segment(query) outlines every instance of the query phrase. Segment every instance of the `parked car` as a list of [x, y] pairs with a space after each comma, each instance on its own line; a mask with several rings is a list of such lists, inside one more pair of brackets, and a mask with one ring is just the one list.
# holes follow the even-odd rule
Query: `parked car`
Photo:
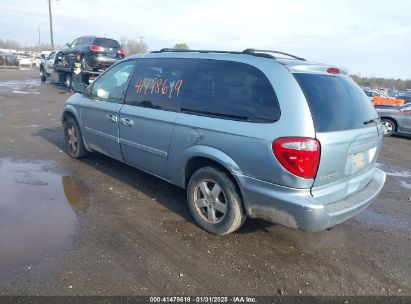
[[378, 109], [399, 109], [404, 107], [409, 106], [411, 105], [411, 98], [407, 97], [403, 97], [400, 99], [404, 99], [406, 102], [405, 104], [400, 106], [388, 105], [375, 105], [375, 108]]
[[395, 133], [401, 133], [411, 135], [411, 103], [407, 103], [406, 105], [388, 108], [377, 108], [377, 112], [381, 120], [384, 127], [384, 133], [386, 136], [390, 136]]
[[19, 66], [32, 67], [34, 64], [34, 59], [32, 57], [25, 55], [19, 54], [17, 57], [19, 62]]
[[186, 189], [189, 209], [196, 223], [210, 233], [223, 234], [233, 232], [241, 226], [246, 217], [259, 218], [306, 231], [317, 231], [332, 227], [352, 217], [368, 206], [381, 190], [385, 180], [385, 173], [375, 166], [382, 145], [383, 129], [375, 110], [364, 93], [344, 71], [336, 67], [312, 63], [290, 54], [288, 59], [274, 57], [278, 52], [247, 50], [242, 52], [202, 51], [181, 51], [166, 49], [139, 57], [129, 57], [109, 68], [88, 87], [79, 83], [74, 86], [76, 93], [66, 101], [62, 116], [67, 153], [74, 158], [82, 158], [92, 151], [96, 151], [145, 171]]
[[96, 37], [94, 36], [86, 36], [75, 39], [72, 43], [67, 43], [67, 48], [63, 49], [63, 58], [69, 66], [73, 67], [75, 62], [75, 56], [79, 54], [81, 55], [81, 59], [82, 69], [87, 70], [94, 69], [92, 70], [104, 69], [110, 66], [119, 60], [123, 59], [125, 55], [125, 52], [117, 41], [113, 39]]
[[18, 66], [19, 64], [19, 62], [17, 56], [13, 54], [0, 52], [0, 65], [9, 66]]

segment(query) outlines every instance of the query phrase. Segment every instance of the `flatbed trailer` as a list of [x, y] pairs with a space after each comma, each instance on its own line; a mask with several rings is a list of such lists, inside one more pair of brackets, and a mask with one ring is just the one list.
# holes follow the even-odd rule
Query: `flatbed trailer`
[[[73, 68], [70, 67], [57, 64], [54, 64], [52, 68], [53, 68], [54, 72], [58, 74], [59, 82], [66, 83], [67, 87], [71, 88], [73, 82], [76, 78], [76, 74]], [[92, 70], [84, 70], [82, 69], [80, 73], [80, 77], [77, 78], [81, 80], [81, 81], [87, 84], [89, 84], [93, 82], [100, 74], [104, 72], [104, 70], [100, 70], [96, 71]]]
[[44, 82], [48, 79], [52, 81], [65, 84], [69, 88], [71, 89], [74, 81], [81, 81], [87, 84], [89, 84], [95, 80], [104, 70], [87, 70], [81, 69], [79, 76], [75, 73], [74, 68], [64, 64], [61, 55], [61, 50], [56, 50], [51, 53], [47, 59], [43, 59], [40, 64], [39, 68], [41, 81]]

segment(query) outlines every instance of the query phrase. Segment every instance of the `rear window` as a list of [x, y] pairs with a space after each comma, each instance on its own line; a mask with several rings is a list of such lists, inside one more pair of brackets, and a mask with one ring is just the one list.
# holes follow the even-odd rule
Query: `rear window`
[[280, 116], [280, 110], [275, 92], [269, 81], [262, 71], [253, 66], [246, 64], [237, 62], [217, 60], [205, 60], [199, 60], [195, 68], [195, 71], [190, 79], [189, 83], [185, 88], [185, 93], [182, 108], [183, 111], [190, 112], [196, 114], [236, 120], [244, 120], [254, 122], [270, 122], [277, 121]]
[[377, 117], [377, 115], [370, 100], [361, 89], [351, 78], [342, 76], [336, 76], [315, 74], [295, 73], [294, 76], [302, 89], [308, 103], [313, 119], [315, 130], [318, 132], [326, 132], [353, 129], [364, 127], [366, 122]]
[[120, 48], [120, 46], [118, 42], [116, 40], [104, 38], [95, 38], [93, 42], [94, 45], [96, 45], [109, 48]]

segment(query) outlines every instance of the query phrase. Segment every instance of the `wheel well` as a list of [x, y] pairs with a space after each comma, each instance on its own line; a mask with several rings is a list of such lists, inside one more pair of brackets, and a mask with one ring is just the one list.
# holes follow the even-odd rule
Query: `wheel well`
[[380, 117], [381, 120], [389, 120], [393, 122], [394, 126], [394, 131], [397, 131], [398, 125], [397, 121], [394, 119], [390, 117]]
[[76, 120], [75, 116], [70, 112], [69, 111], [65, 111], [63, 114], [62, 119], [63, 124], [69, 119], [67, 118], [72, 118]]
[[[235, 186], [242, 200], [243, 200], [243, 197], [239, 186], [236, 180], [229, 170], [219, 163], [211, 159], [204, 157], [195, 157], [191, 159], [190, 159], [185, 168], [185, 181], [184, 186], [187, 188], [189, 182], [192, 175], [199, 169], [203, 167], [212, 167], [217, 168], [226, 173], [229, 178], [231, 179]], [[244, 201], [242, 205], [242, 206], [244, 213], [245, 215], [246, 211], [244, 205]]]

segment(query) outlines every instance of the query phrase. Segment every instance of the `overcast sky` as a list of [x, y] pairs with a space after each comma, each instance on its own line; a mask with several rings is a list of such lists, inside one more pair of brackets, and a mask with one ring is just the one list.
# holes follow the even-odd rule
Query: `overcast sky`
[[[241, 50], [249, 47], [279, 50], [296, 54], [310, 60], [332, 64], [348, 68], [349, 72], [362, 75], [411, 79], [411, 0], [405, 0], [238, 0], [52, 0], [55, 43], [63, 44], [83, 35], [102, 35], [117, 39], [124, 37], [136, 39], [141, 35], [151, 51], [172, 46], [176, 43], [185, 42], [193, 49]], [[24, 44], [32, 45], [38, 42], [38, 25], [41, 29], [41, 41], [49, 42], [48, 0], [0, 0], [0, 38], [17, 40]]]

